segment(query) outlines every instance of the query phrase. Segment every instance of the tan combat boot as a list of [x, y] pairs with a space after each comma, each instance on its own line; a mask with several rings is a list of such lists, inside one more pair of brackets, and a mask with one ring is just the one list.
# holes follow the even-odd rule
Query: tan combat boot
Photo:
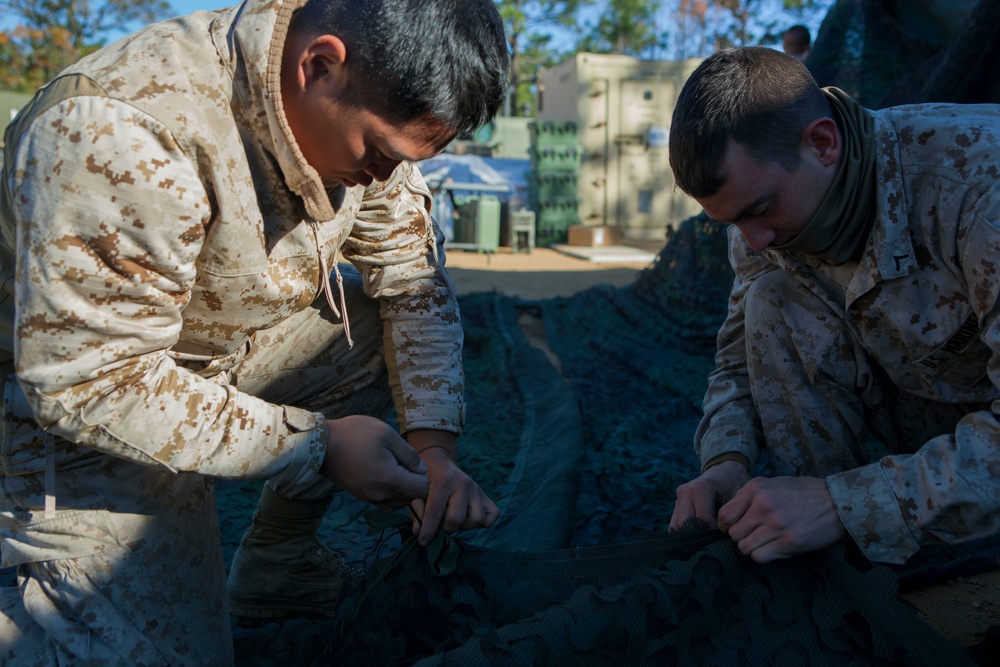
[[310, 613], [334, 617], [345, 574], [345, 563], [337, 553], [318, 540], [316, 533], [327, 505], [326, 501], [306, 502], [287, 499], [273, 492], [265, 485], [251, 524], [242, 539], [231, 564], [228, 580], [228, 591], [231, 613], [237, 616], [259, 619], [278, 618], [293, 613]]

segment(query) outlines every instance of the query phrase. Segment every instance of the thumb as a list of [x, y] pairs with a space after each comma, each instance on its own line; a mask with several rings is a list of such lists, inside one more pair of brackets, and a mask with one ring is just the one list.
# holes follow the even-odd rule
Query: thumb
[[403, 467], [409, 471], [421, 475], [426, 474], [427, 470], [426, 463], [421, 459], [419, 455], [406, 441], [401, 438], [391, 438], [389, 444], [388, 449], [397, 462]]

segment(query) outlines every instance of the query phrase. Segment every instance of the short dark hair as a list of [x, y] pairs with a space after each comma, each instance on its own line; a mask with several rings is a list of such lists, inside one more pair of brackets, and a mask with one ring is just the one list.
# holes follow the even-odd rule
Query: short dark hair
[[796, 24], [786, 29], [783, 35], [789, 37], [791, 42], [795, 49], [795, 53], [800, 54], [805, 52], [810, 47], [811, 41], [811, 34], [808, 28], [800, 24]]
[[502, 20], [493, 0], [310, 0], [292, 17], [291, 30], [297, 33], [337, 35], [347, 45], [353, 83], [363, 82], [349, 90], [349, 101], [369, 108], [391, 122], [406, 122], [429, 114], [459, 134], [473, 131], [489, 122], [503, 103], [509, 82], [510, 59]]
[[694, 197], [701, 198], [715, 194], [724, 183], [721, 168], [730, 139], [737, 141], [757, 160], [779, 164], [790, 172], [799, 167], [799, 146], [802, 132], [809, 123], [818, 118], [832, 115], [825, 96], [803, 64], [791, 56], [767, 47], [744, 47], [719, 51], [702, 62], [684, 84], [673, 112], [669, 138], [669, 160], [677, 187]]

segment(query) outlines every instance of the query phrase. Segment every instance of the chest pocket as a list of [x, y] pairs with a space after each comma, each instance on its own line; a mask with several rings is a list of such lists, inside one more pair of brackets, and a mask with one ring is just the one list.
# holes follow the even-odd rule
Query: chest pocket
[[940, 382], [960, 388], [970, 388], [987, 378], [987, 367], [993, 351], [982, 341], [976, 314], [972, 313], [953, 336], [937, 349], [916, 362], [916, 366], [925, 377], [934, 382]]

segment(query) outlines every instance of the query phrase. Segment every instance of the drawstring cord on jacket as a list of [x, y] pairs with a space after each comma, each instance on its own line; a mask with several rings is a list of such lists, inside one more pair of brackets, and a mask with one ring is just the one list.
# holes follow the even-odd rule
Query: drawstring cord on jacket
[[340, 308], [339, 310], [334, 302], [329, 277], [330, 273], [319, 237], [318, 226], [311, 226], [316, 240], [323, 290], [328, 304], [336, 316], [341, 318], [344, 325], [345, 334], [349, 347], [353, 349], [353, 341], [351, 335], [342, 275], [339, 270], [339, 265], [335, 262], [334, 270], [339, 293]]
[[45, 498], [44, 517], [49, 518], [55, 515], [56, 507], [55, 480], [55, 438], [53, 434], [46, 432], [44, 438], [45, 466]]

